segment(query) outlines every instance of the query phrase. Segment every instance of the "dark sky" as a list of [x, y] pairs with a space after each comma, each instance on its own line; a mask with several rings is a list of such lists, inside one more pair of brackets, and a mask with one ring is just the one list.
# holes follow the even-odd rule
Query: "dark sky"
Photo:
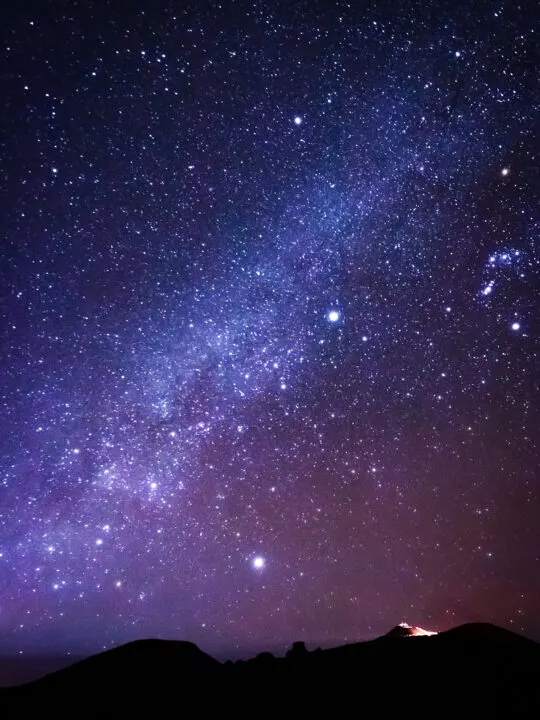
[[228, 2], [81, 2], [11, 2], [1, 21], [2, 137], [0, 323], [0, 631], [2, 652], [91, 652], [142, 636], [191, 639], [207, 651], [236, 655], [301, 639], [321, 644], [372, 637], [403, 620], [436, 630], [472, 620], [490, 620], [540, 640], [540, 526], [538, 352], [539, 227], [537, 4], [530, 2]]

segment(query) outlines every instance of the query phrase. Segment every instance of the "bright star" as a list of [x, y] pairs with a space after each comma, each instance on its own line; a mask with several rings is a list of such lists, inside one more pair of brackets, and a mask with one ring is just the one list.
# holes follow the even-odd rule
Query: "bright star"
[[511, 327], [512, 330], [517, 331], [520, 329], [520, 323], [518, 322], [514, 322]]
[[327, 317], [329, 321], [333, 323], [337, 322], [340, 318], [340, 313], [336, 310], [332, 310], [328, 313]]
[[300, 116], [295, 116], [294, 121], [294, 123], [298, 126], [302, 124], [303, 120], [304, 119]]
[[507, 167], [503, 167], [501, 171], [501, 175], [505, 177], [509, 175], [510, 171], [511, 170]]
[[258, 556], [253, 559], [252, 564], [254, 568], [259, 570], [263, 568], [265, 565], [265, 560], [262, 556]]

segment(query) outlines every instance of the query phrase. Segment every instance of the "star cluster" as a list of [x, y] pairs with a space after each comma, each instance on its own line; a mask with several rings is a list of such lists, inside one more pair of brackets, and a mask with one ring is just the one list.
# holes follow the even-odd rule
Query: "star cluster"
[[145, 635], [189, 639], [211, 652], [232, 655], [302, 639], [322, 643], [360, 639], [384, 631], [401, 619], [438, 629], [469, 620], [487, 619], [539, 638], [540, 559], [537, 354], [539, 265], [538, 243], [537, 61], [533, 19], [537, 11], [489, 2], [278, 3], [202, 1], [194, 3], [30, 3], [9, 9], [2, 30], [4, 112], [1, 282], [0, 629], [6, 651], [90, 652]]

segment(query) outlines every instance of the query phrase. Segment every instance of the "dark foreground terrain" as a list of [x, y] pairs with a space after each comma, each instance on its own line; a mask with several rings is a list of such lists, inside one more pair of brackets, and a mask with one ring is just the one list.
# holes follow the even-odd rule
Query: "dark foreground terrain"
[[97, 713], [102, 717], [117, 715], [138, 717], [148, 713], [153, 717], [180, 717], [248, 714], [253, 717], [272, 715], [302, 717], [306, 714], [339, 717], [387, 717], [395, 713], [415, 717], [540, 717], [540, 645], [490, 624], [469, 624], [432, 636], [411, 636], [397, 628], [386, 636], [372, 641], [307, 652], [302, 643], [296, 643], [283, 659], [264, 653], [249, 661], [220, 663], [190, 643], [155, 640], [137, 641], [92, 657], [31, 683], [0, 691], [0, 718], [36, 716], [84, 717]]

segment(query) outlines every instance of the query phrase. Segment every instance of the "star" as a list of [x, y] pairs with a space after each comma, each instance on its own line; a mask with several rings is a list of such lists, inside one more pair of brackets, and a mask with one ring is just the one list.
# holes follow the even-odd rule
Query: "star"
[[521, 327], [519, 322], [514, 322], [513, 324], [512, 322], [511, 329], [514, 331], [518, 331], [520, 328]]
[[482, 293], [485, 296], [489, 295], [493, 291], [494, 281], [490, 281], [490, 283], [486, 286], [483, 288]]
[[303, 118], [300, 116], [298, 115], [294, 117], [294, 121], [295, 125], [299, 126], [300, 125], [303, 123]]
[[261, 556], [256, 556], [252, 561], [252, 566], [257, 570], [263, 569], [265, 566], [265, 559]]
[[339, 311], [335, 310], [330, 310], [327, 315], [327, 318], [329, 322], [334, 323], [338, 322], [340, 318], [340, 314]]

